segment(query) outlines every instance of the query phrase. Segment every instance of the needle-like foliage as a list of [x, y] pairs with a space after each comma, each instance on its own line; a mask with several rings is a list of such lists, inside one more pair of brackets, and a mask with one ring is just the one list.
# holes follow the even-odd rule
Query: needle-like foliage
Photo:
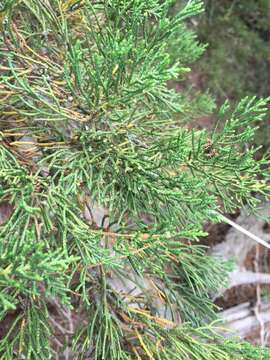
[[[260, 197], [269, 197], [269, 154], [256, 161], [256, 150], [251, 145], [257, 126], [263, 118], [267, 107], [268, 99], [244, 98], [234, 110], [226, 103], [216, 114], [216, 125], [211, 133], [194, 129], [185, 125], [213, 109], [213, 102], [208, 95], [196, 96], [188, 91], [177, 92], [168, 86], [168, 81], [183, 78], [191, 65], [204, 50], [184, 21], [204, 10], [201, 1], [191, 0], [175, 15], [171, 15], [172, 0], [105, 0], [101, 1], [47, 0], [8, 0], [0, 2], [0, 141], [0, 202], [9, 208], [10, 214], [0, 227], [0, 318], [3, 325], [0, 334], [0, 359], [47, 359], [72, 349], [75, 359], [135, 359], [267, 359], [267, 351], [232, 341], [223, 341], [212, 322], [216, 317], [216, 309], [209, 296], [226, 283], [226, 273], [231, 266], [206, 254], [206, 248], [195, 242], [203, 235], [202, 225], [206, 220], [218, 221], [218, 212], [233, 211], [244, 205], [255, 211]], [[57, 339], [57, 330], [64, 328], [54, 322], [52, 306], [55, 302], [72, 310], [76, 319], [81, 319], [66, 335], [64, 343]]]

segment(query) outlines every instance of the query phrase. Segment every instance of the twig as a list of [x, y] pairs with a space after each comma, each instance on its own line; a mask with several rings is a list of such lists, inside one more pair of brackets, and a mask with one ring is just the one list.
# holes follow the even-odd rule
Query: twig
[[270, 244], [256, 235], [247, 230], [238, 224], [216, 211], [212, 211], [217, 215], [219, 215], [220, 218], [225, 222], [233, 227], [237, 230], [241, 232], [253, 240], [267, 248], [270, 249]]
[[[253, 332], [258, 329], [258, 320], [254, 312], [254, 309], [252, 309], [249, 302], [244, 303], [226, 310], [220, 313], [221, 316], [225, 323], [226, 328], [233, 330], [233, 333], [236, 334], [242, 338], [247, 338]], [[266, 302], [264, 303], [262, 302], [260, 311], [260, 315], [261, 319], [265, 325], [270, 323], [270, 304]], [[231, 336], [228, 334], [223, 334], [226, 336]]]
[[[265, 344], [265, 325], [263, 320], [260, 314], [261, 302], [261, 285], [258, 283], [257, 282], [256, 289], [256, 295], [257, 299], [256, 303], [254, 307], [254, 313], [260, 325], [260, 335], [261, 345], [264, 346]], [[258, 273], [259, 271], [259, 261], [260, 251], [260, 247], [257, 243], [256, 248], [256, 253], [254, 261], [255, 272]]]
[[70, 331], [61, 326], [52, 316], [49, 316], [49, 319], [52, 324], [59, 329], [59, 330], [63, 335], [70, 334]]

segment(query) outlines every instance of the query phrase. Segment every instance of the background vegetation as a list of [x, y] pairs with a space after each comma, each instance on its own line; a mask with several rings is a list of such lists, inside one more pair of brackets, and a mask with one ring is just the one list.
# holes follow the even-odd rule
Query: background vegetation
[[[229, 9], [207, 3], [207, 14], [202, 16], [203, 2], [196, 0], [175, 3], [173, 9], [171, 1], [143, 0], [68, 1], [8, 0], [1, 2], [0, 75], [0, 206], [8, 211], [0, 226], [0, 318], [2, 326], [0, 334], [0, 355], [2, 359], [47, 359], [62, 356], [84, 359], [172, 359], [216, 360], [268, 359], [269, 350], [232, 339], [224, 341], [217, 326], [217, 309], [211, 297], [225, 282], [231, 264], [209, 255], [206, 248], [197, 242], [204, 235], [203, 226], [206, 221], [220, 221], [222, 212], [234, 212], [243, 206], [256, 214], [258, 205], [270, 195], [269, 176], [270, 155], [268, 150], [258, 158], [254, 139], [258, 127], [267, 113], [269, 98], [252, 96], [265, 94], [264, 90], [256, 92], [250, 77], [223, 59], [227, 48], [225, 31], [218, 43], [223, 45], [212, 55], [215, 44], [207, 29], [223, 24], [222, 17], [231, 19], [239, 38], [244, 39], [248, 26], [241, 25], [245, 15], [229, 17], [238, 6], [233, 2]], [[213, 121], [211, 131], [191, 127], [198, 119], [211, 113]], [[192, 89], [191, 66], [210, 80]], [[206, 59], [194, 66], [206, 48], [195, 36], [199, 28], [201, 38], [209, 42]], [[241, 80], [233, 92], [231, 85], [233, 70]], [[204, 90], [204, 86], [216, 89], [217, 102]], [[218, 80], [227, 66], [231, 69], [225, 83]], [[256, 29], [256, 47], [263, 48]], [[223, 60], [218, 71], [214, 69], [220, 56]], [[247, 48], [241, 50], [247, 58], [252, 57]], [[263, 31], [264, 25], [259, 20], [257, 27]], [[265, 60], [262, 49], [257, 55]], [[225, 95], [233, 101], [223, 102]]]

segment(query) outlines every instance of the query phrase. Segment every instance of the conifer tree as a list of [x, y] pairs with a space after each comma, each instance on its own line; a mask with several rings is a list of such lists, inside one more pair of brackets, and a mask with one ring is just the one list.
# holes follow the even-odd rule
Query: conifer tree
[[[198, 238], [205, 235], [201, 226], [207, 221], [218, 221], [222, 212], [232, 212], [244, 205], [256, 212], [261, 200], [269, 197], [269, 152], [256, 161], [257, 149], [252, 146], [253, 137], [266, 112], [268, 99], [243, 98], [234, 109], [226, 102], [215, 114], [216, 124], [211, 132], [193, 129], [186, 125], [203, 114], [213, 110], [213, 102], [208, 95], [195, 95], [187, 91], [178, 92], [168, 87], [168, 81], [186, 77], [190, 64], [203, 54], [204, 47], [185, 23], [187, 19], [203, 11], [202, 1], [188, 0], [176, 15], [171, 15], [172, 0], [104, 0], [100, 1], [48, 0], [7, 0], [0, 3], [1, 32], [0, 45], [0, 203], [10, 211], [0, 228], [0, 359], [51, 359], [72, 348], [74, 359], [169, 359], [221, 360], [232, 359], [270, 359], [268, 350], [233, 340], [225, 340], [219, 335], [216, 308], [209, 295], [226, 282], [226, 273], [231, 266], [208, 255], [205, 247], [198, 244]], [[55, 341], [68, 313], [76, 327], [68, 329], [63, 341]], [[63, 318], [56, 326], [53, 314], [56, 303]]]

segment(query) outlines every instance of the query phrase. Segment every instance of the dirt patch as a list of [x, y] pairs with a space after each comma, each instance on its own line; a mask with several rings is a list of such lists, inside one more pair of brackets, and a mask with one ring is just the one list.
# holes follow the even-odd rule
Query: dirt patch
[[0, 226], [6, 223], [12, 214], [13, 210], [14, 209], [12, 205], [6, 201], [0, 203]]

